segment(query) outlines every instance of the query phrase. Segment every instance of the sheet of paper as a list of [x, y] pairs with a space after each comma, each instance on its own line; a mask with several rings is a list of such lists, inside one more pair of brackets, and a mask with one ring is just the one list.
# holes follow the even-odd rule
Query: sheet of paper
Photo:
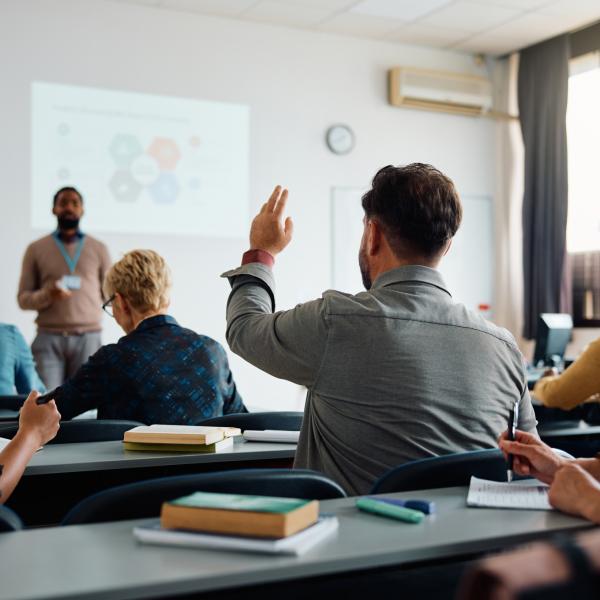
[[471, 477], [467, 502], [468, 506], [521, 509], [546, 510], [553, 510], [548, 500], [548, 487], [536, 480], [509, 483], [484, 480], [475, 477]]

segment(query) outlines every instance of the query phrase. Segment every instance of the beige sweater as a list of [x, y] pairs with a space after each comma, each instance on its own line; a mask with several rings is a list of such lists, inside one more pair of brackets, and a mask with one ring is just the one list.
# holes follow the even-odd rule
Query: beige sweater
[[533, 395], [546, 406], [570, 410], [596, 394], [600, 394], [600, 338], [591, 343], [576, 361], [560, 375], [551, 377], [544, 377], [537, 382], [533, 391]]
[[[18, 292], [18, 303], [22, 309], [38, 311], [37, 323], [39, 331], [45, 332], [70, 334], [97, 331], [101, 329], [103, 295], [101, 286], [105, 275], [112, 264], [105, 244], [86, 234], [84, 245], [74, 274], [81, 277], [81, 289], [72, 291], [72, 296], [66, 299], [53, 301], [48, 291], [55, 283], [70, 272], [65, 260], [52, 236], [48, 235], [29, 245], [24, 256]], [[79, 239], [65, 245], [70, 256], [74, 256]]]

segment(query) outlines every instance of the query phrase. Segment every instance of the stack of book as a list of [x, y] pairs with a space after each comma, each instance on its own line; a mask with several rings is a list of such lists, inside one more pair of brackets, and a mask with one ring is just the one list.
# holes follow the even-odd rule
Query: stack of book
[[338, 523], [335, 517], [319, 517], [319, 502], [315, 501], [275, 497], [238, 495], [197, 492], [188, 496], [164, 503], [161, 512], [160, 524], [134, 528], [134, 536], [143, 543], [255, 551], [269, 553], [302, 554], [337, 530]]
[[125, 450], [160, 452], [170, 451], [181, 452], [191, 452], [212, 453], [230, 450], [233, 445], [233, 437], [242, 433], [239, 428], [229, 427], [195, 426], [171, 425], [158, 425], [140, 426], [125, 432], [123, 441]]

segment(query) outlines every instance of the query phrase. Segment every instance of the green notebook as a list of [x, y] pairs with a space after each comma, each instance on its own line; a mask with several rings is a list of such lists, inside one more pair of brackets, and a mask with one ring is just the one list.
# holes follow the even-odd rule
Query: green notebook
[[216, 493], [196, 492], [192, 494], [169, 502], [172, 505], [190, 508], [203, 508], [227, 510], [243, 511], [286, 514], [312, 502], [307, 500], [265, 496], [259, 496], [224, 494]]

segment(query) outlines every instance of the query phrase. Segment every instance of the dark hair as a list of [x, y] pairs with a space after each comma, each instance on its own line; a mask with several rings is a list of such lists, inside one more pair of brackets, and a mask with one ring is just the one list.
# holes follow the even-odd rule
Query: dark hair
[[407, 250], [418, 253], [429, 258], [435, 257], [455, 234], [462, 220], [462, 206], [453, 182], [446, 176], [430, 164], [414, 163], [403, 167], [387, 166], [379, 170], [373, 179], [371, 188], [362, 198], [362, 206], [367, 217], [378, 221], [393, 252], [399, 256]]
[[74, 187], [68, 186], [67, 187], [63, 187], [58, 190], [55, 194], [53, 198], [53, 207], [57, 205], [56, 204], [60, 196], [63, 192], [72, 192], [76, 193], [79, 197], [81, 201], [82, 204], [83, 202], [83, 198], [82, 194]]

